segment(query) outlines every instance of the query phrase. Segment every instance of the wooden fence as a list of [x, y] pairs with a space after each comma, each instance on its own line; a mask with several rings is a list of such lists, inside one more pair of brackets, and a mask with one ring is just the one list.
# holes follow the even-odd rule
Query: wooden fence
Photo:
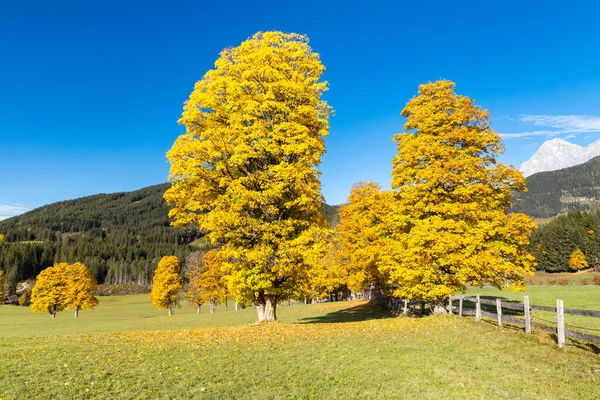
[[[552, 333], [556, 335], [558, 347], [564, 348], [566, 339], [568, 337], [600, 345], [600, 336], [590, 334], [571, 329], [566, 329], [564, 315], [568, 314], [596, 318], [600, 318], [600, 311], [564, 308], [564, 300], [557, 300], [556, 307], [530, 305], [528, 296], [524, 296], [524, 303], [508, 302], [498, 298], [494, 300], [481, 298], [479, 294], [475, 297], [457, 296], [450, 296], [446, 310], [451, 314], [456, 314], [460, 317], [467, 316], [473, 316], [478, 323], [483, 317], [497, 321], [499, 327], [503, 327], [505, 323], [522, 326], [526, 333], [531, 333], [533, 328]], [[412, 302], [402, 299], [390, 297], [380, 297], [376, 301], [388, 309], [404, 313], [425, 313], [425, 302]], [[532, 317], [531, 310], [537, 310], [555, 313], [556, 317], [555, 322]], [[577, 329], [600, 332], [600, 329], [594, 329], [570, 325], [570, 327]], [[553, 325], [541, 324], [531, 319], [538, 319]], [[483, 309], [482, 305], [492, 307], [493, 312]], [[510, 310], [508, 314], [502, 310]]]

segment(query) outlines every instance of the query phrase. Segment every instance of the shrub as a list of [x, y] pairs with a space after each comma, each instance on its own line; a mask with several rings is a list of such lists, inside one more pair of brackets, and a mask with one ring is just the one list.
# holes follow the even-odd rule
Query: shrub
[[529, 277], [527, 278], [525, 278], [524, 282], [526, 286], [531, 286], [535, 284], [535, 280], [533, 278]]
[[560, 278], [556, 280], [558, 285], [565, 286], [569, 285], [570, 281], [570, 279], [566, 278]]
[[557, 284], [557, 280], [555, 278], [552, 278], [548, 279], [548, 284], [552, 286], [555, 286]]
[[584, 279], [581, 279], [580, 283], [582, 284], [580, 285], [589, 285], [589, 280], [586, 278], [582, 278]]
[[600, 275], [595, 275], [592, 282], [593, 282], [594, 285], [600, 285]]

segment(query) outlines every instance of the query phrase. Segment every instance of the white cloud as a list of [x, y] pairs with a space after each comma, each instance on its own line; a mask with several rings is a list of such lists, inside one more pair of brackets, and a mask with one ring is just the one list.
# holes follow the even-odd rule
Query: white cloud
[[520, 122], [531, 125], [551, 129], [536, 130], [514, 133], [505, 133], [500, 135], [504, 138], [519, 138], [537, 136], [547, 136], [551, 137], [565, 135], [569, 135], [568, 138], [572, 138], [581, 133], [600, 133], [600, 117], [581, 115], [521, 115]]
[[16, 204], [1, 204], [0, 202], [0, 220], [1, 220], [15, 216], [23, 213], [29, 211], [29, 209], [20, 205]]

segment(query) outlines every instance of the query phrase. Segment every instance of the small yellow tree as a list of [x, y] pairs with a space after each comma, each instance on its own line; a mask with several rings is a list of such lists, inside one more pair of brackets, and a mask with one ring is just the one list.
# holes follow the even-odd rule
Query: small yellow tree
[[204, 252], [198, 251], [190, 254], [186, 260], [185, 274], [187, 281], [187, 285], [185, 288], [185, 294], [189, 303], [197, 308], [197, 314], [201, 314], [201, 306], [206, 302], [200, 284], [201, 279], [204, 271], [203, 260]]
[[154, 273], [150, 298], [154, 306], [158, 309], [168, 309], [168, 315], [173, 315], [173, 308], [177, 303], [179, 294], [182, 289], [180, 274], [180, 264], [178, 258], [174, 256], [165, 256], [160, 260]]
[[35, 312], [45, 313], [48, 312], [53, 319], [57, 312], [64, 310], [67, 305], [67, 283], [62, 266], [64, 264], [60, 264], [53, 267], [49, 267], [43, 270], [38, 274], [34, 288], [32, 289], [30, 309]]
[[200, 291], [202, 299], [210, 304], [210, 312], [214, 313], [216, 309], [216, 305], [225, 300], [226, 296], [226, 292], [222, 276], [221, 268], [224, 262], [223, 253], [217, 249], [213, 249], [206, 253], [203, 258], [204, 271], [202, 273], [198, 282], [198, 287]]
[[579, 270], [587, 268], [589, 265], [587, 261], [583, 252], [578, 248], [573, 251], [571, 255], [570, 254], [569, 265], [570, 269], [575, 270]]
[[0, 233], [0, 243], [4, 241], [5, 239], [5, 235]]
[[380, 287], [384, 284], [386, 279], [379, 269], [379, 261], [384, 250], [382, 238], [385, 232], [384, 218], [390, 203], [391, 198], [389, 193], [382, 191], [378, 184], [371, 182], [360, 182], [353, 186], [347, 203], [340, 208], [340, 223], [335, 227], [340, 244], [338, 251], [348, 271], [349, 276], [348, 281], [349, 288], [355, 291], [365, 291], [375, 287]]
[[87, 267], [81, 263], [73, 264], [59, 264], [63, 270], [65, 278], [67, 282], [66, 291], [66, 309], [71, 309], [75, 310], [75, 318], [77, 318], [80, 310], [84, 310], [89, 308], [93, 308], [98, 304], [98, 300], [94, 295], [97, 285], [96, 281]]

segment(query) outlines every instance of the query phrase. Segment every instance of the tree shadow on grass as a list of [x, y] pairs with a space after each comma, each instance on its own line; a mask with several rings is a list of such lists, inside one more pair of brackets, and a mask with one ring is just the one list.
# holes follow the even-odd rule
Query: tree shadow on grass
[[329, 323], [333, 323], [356, 322], [377, 319], [391, 318], [395, 315], [391, 312], [383, 310], [379, 307], [369, 303], [367, 303], [344, 309], [317, 316], [311, 317], [301, 318], [298, 323], [302, 324]]

